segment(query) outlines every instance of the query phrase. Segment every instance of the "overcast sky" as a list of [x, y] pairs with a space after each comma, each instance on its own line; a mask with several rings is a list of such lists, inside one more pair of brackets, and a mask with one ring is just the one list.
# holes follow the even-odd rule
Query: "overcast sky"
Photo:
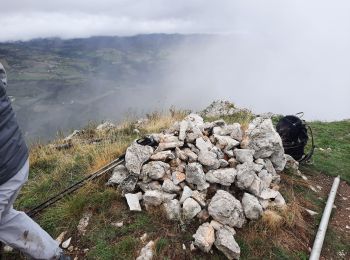
[[41, 37], [53, 37], [72, 38], [102, 35], [130, 35], [152, 33], [202, 33], [229, 34], [234, 41], [210, 43], [206, 47], [178, 50], [174, 56], [172, 69], [166, 74], [164, 86], [173, 86], [164, 90], [169, 103], [202, 106], [215, 98], [228, 98], [244, 106], [259, 112], [268, 112], [292, 113], [303, 111], [312, 119], [326, 119], [330, 120], [348, 118], [350, 114], [350, 0], [243, 0], [239, 1], [231, 0], [99, 0], [13, 0], [9, 1], [1, 0], [0, 32], [0, 41], [26, 40]]
[[339, 0], [328, 1], [318, 0], [262, 0], [243, 0], [239, 1], [229, 0], [218, 0], [214, 1], [204, 0], [96, 0], [16, 0], [7, 1], [2, 0], [1, 5], [0, 28], [1, 28], [0, 41], [17, 40], [26, 40], [39, 37], [59, 37], [66, 38], [85, 37], [97, 35], [130, 35], [148, 33], [214, 33], [249, 34], [253, 33], [304, 37], [311, 33], [327, 38], [334, 37], [339, 41], [348, 41], [350, 28], [350, 2]]

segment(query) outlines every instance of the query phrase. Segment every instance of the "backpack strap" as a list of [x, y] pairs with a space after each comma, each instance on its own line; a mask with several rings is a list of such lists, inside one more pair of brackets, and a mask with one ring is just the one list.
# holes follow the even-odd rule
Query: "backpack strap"
[[311, 127], [307, 124], [305, 122], [305, 124], [310, 132], [311, 135], [312, 145], [311, 149], [308, 154], [307, 154], [299, 160], [300, 163], [304, 162], [308, 162], [311, 158], [313, 155], [315, 148], [313, 134]]

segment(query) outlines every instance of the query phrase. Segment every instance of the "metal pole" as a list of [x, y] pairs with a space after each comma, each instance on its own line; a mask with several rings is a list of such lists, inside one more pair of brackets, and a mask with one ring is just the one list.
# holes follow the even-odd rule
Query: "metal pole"
[[328, 198], [323, 214], [315, 239], [311, 253], [309, 260], [319, 260], [327, 228], [332, 209], [336, 195], [340, 180], [340, 176], [337, 176], [334, 180], [331, 190], [329, 194]]

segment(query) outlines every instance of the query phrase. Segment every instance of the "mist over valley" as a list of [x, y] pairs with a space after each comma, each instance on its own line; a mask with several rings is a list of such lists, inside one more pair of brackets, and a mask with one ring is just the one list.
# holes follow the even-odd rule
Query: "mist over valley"
[[[251, 109], [256, 113], [271, 112], [281, 114], [293, 114], [304, 110], [306, 119], [313, 120], [337, 120], [349, 118], [350, 106], [346, 98], [350, 96], [345, 71], [339, 69], [342, 64], [328, 63], [321, 64], [313, 58], [308, 46], [297, 51], [288, 45], [273, 45], [267, 37], [246, 34], [220, 35], [195, 34], [191, 35], [171, 34], [151, 34], [126, 37], [96, 37], [65, 40], [54, 38], [0, 43], [0, 60], [8, 70], [8, 93], [11, 97], [20, 124], [28, 140], [47, 140], [54, 137], [58, 131], [68, 132], [85, 126], [89, 121], [100, 122], [106, 120], [118, 121], [128, 117], [137, 118], [155, 110], [165, 110], [172, 106], [195, 110], [202, 109], [215, 99], [230, 100], [239, 106]], [[304, 55], [309, 52], [309, 57]]]

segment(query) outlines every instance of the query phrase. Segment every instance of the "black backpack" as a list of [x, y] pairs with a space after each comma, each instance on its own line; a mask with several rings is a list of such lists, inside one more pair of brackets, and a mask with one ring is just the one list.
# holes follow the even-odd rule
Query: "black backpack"
[[[306, 161], [310, 160], [313, 154], [315, 146], [314, 145], [313, 135], [310, 126], [307, 125], [305, 121], [300, 119], [300, 117], [292, 115], [287, 115], [279, 120], [277, 124], [276, 129], [280, 136], [282, 140], [285, 153], [291, 156], [296, 160], [300, 162]], [[309, 129], [311, 136], [312, 143], [312, 147], [309, 153], [305, 155], [304, 149], [307, 143], [309, 138], [308, 133], [308, 129]], [[296, 115], [301, 114], [300, 112]]]

